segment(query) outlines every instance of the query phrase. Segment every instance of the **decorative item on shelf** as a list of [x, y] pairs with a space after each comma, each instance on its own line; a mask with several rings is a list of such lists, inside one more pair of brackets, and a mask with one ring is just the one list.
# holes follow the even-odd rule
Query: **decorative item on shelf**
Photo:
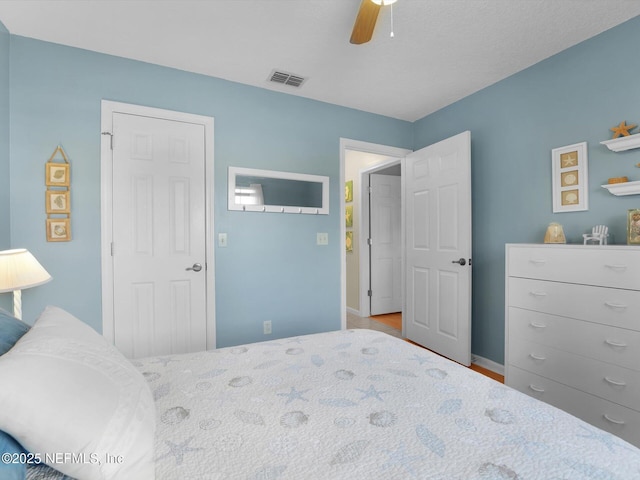
[[640, 162], [635, 165], [637, 168], [640, 168]]
[[553, 200], [553, 212], [556, 213], [588, 210], [588, 171], [587, 142], [552, 149], [552, 178]]
[[41, 285], [51, 280], [51, 276], [28, 250], [24, 248], [0, 251], [0, 293], [9, 292], [13, 292], [14, 316], [19, 319], [22, 319], [22, 311], [21, 290]]
[[592, 233], [588, 234], [583, 234], [584, 245], [592, 244], [603, 245], [607, 245], [609, 236], [608, 231], [608, 227], [604, 225], [597, 225], [592, 228]]
[[631, 135], [629, 131], [634, 129], [638, 126], [636, 124], [630, 125], [626, 125], [626, 121], [622, 121], [616, 126], [609, 129], [613, 132], [613, 139], [617, 138], [621, 136], [629, 136]]
[[632, 245], [640, 245], [640, 209], [629, 209], [627, 217], [627, 244]]
[[566, 238], [561, 224], [553, 222], [549, 224], [549, 225], [546, 231], [544, 239], [544, 243], [559, 243], [563, 244], [566, 243]]
[[615, 184], [628, 182], [628, 177], [624, 176], [620, 177], [613, 177], [608, 179], [607, 183], [610, 184]]
[[[47, 188], [45, 192], [45, 207], [47, 216], [46, 223], [46, 233], [47, 241], [52, 242], [62, 242], [71, 240], [70, 227], [70, 217], [71, 213], [70, 206], [70, 166], [68, 158], [63, 148], [58, 145], [46, 164], [45, 175], [45, 184]], [[54, 161], [57, 154], [61, 155], [61, 161]]]

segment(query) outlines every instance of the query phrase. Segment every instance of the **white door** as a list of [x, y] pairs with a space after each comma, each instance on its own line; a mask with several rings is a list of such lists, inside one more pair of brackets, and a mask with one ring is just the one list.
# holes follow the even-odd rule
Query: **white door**
[[402, 292], [401, 207], [401, 176], [370, 174], [370, 237], [371, 241], [370, 250], [371, 265], [370, 269], [371, 283], [371, 315], [377, 315], [398, 312], [402, 311]]
[[205, 183], [205, 129], [203, 125], [137, 115], [113, 113], [113, 195], [112, 242], [114, 343], [125, 355], [132, 358], [204, 350], [207, 346], [206, 298]]
[[470, 132], [467, 131], [408, 155], [404, 161], [406, 226], [405, 247], [405, 278], [406, 292], [405, 315], [405, 334], [407, 338], [464, 365], [471, 365], [471, 213]]

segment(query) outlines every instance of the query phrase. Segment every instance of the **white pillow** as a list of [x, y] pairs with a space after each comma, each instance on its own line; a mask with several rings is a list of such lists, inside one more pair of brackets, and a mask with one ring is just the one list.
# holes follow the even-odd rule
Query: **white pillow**
[[154, 478], [155, 405], [149, 387], [142, 375], [125, 357], [90, 327], [63, 310], [55, 307], [47, 307], [27, 334], [22, 337], [10, 351], [0, 357], [0, 429], [10, 433], [31, 453], [40, 455], [43, 462], [64, 473], [82, 480], [104, 479], [143, 480]]

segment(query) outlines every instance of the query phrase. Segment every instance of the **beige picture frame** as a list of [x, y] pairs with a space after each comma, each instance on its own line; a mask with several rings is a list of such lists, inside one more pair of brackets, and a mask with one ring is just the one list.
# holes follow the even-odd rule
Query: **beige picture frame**
[[53, 186], [68, 187], [70, 184], [70, 165], [67, 163], [46, 162], [45, 183], [46, 186]]
[[45, 206], [47, 214], [70, 214], [70, 190], [46, 190], [45, 195]]
[[640, 245], [640, 209], [629, 209], [627, 216], [627, 245]]
[[588, 170], [587, 141], [562, 147], [552, 149], [552, 168], [553, 212], [558, 213], [588, 210]]
[[47, 219], [46, 222], [47, 242], [66, 242], [71, 240], [70, 219], [68, 218], [53, 218], [51, 219]]

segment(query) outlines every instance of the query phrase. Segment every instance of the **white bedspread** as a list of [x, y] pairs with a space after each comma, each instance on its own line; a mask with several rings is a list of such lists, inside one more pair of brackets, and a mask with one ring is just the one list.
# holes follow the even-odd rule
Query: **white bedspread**
[[438, 480], [511, 479], [580, 479], [625, 480], [640, 479], [640, 451], [626, 442], [569, 415], [438, 356], [383, 333], [364, 329], [312, 335], [193, 354], [146, 359], [134, 362], [149, 381], [157, 403], [158, 426], [156, 450], [157, 480], [220, 479], [396, 479], [413, 478]]

